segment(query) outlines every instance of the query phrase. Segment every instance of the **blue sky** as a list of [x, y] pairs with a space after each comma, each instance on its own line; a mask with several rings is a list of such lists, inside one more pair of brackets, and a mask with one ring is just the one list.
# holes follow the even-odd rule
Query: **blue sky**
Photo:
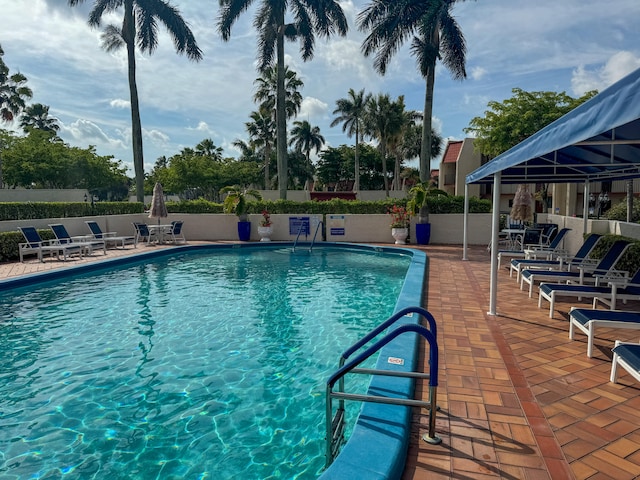
[[[452, 10], [467, 40], [467, 80], [453, 81], [445, 68], [438, 67], [434, 95], [434, 126], [444, 138], [461, 139], [472, 117], [484, 115], [488, 101], [510, 98], [513, 87], [531, 91], [564, 91], [576, 97], [591, 89], [602, 90], [640, 66], [640, 45], [637, 22], [640, 17], [639, 0], [536, 0], [481, 0], [461, 2]], [[125, 51], [108, 54], [100, 48], [99, 31], [90, 29], [86, 22], [91, 0], [71, 10], [65, 0], [2, 1], [3, 30], [0, 37], [4, 58], [12, 73], [21, 72], [27, 76], [34, 95], [31, 102], [50, 105], [50, 115], [59, 119], [62, 140], [76, 147], [95, 145], [99, 155], [112, 155], [132, 169], [129, 98]], [[253, 12], [246, 12], [232, 30], [232, 40], [223, 43], [216, 29], [218, 0], [176, 0], [172, 2], [191, 27], [205, 56], [196, 64], [177, 54], [169, 37], [162, 29], [159, 48], [152, 56], [139, 55], [137, 74], [143, 130], [145, 167], [148, 172], [161, 155], [170, 156], [209, 137], [225, 150], [225, 156], [239, 156], [232, 144], [237, 139], [247, 140], [245, 123], [256, 106], [252, 100], [254, 91], [256, 42], [252, 26]], [[302, 110], [297, 118], [319, 126], [328, 146], [354, 143], [338, 127], [330, 128], [336, 100], [347, 96], [349, 88], [404, 97], [408, 109], [423, 109], [425, 86], [407, 46], [394, 57], [384, 78], [373, 71], [371, 58], [364, 58], [359, 50], [364, 35], [356, 29], [356, 15], [367, 2], [363, 0], [341, 1], [350, 26], [348, 36], [317, 40], [314, 60], [303, 63], [296, 44], [286, 44], [287, 62], [304, 82]], [[119, 15], [104, 23], [119, 24]]]

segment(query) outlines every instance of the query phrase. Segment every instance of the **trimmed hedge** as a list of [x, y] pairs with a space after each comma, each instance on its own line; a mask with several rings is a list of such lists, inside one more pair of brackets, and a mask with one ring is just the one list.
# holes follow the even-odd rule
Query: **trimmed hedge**
[[144, 212], [144, 204], [137, 202], [97, 202], [92, 205], [87, 202], [0, 202], [0, 221], [22, 220], [48, 218], [63, 218], [102, 215], [116, 215], [140, 213]]

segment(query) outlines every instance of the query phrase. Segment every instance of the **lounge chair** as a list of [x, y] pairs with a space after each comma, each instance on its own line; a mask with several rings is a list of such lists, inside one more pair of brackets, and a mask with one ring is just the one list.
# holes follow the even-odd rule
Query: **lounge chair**
[[156, 237], [156, 231], [151, 231], [146, 223], [133, 222], [135, 230], [135, 245], [137, 246], [138, 242], [146, 240], [148, 244], [151, 242], [151, 237]]
[[542, 234], [542, 246], [534, 245], [525, 249], [526, 259], [536, 259], [539, 257], [550, 259], [557, 255], [566, 255], [566, 251], [562, 250], [562, 243], [566, 234], [572, 229], [568, 228], [564, 228], [557, 232], [557, 233], [550, 242], [546, 242], [544, 238], [544, 234]]
[[587, 347], [587, 357], [592, 358], [593, 345], [596, 327], [612, 328], [635, 329], [640, 329], [640, 312], [626, 311], [600, 310], [576, 308], [571, 308], [570, 315], [569, 338], [574, 340], [575, 327], [587, 335], [588, 340]]
[[531, 269], [526, 269], [522, 270], [520, 278], [521, 282], [520, 287], [522, 291], [524, 283], [529, 284], [529, 297], [532, 297], [534, 281], [561, 283], [577, 282], [581, 285], [585, 283], [597, 283], [599, 276], [603, 276], [614, 273], [613, 268], [625, 251], [630, 246], [630, 242], [625, 240], [617, 240], [611, 246], [602, 259], [596, 264], [589, 262], [584, 262], [577, 266], [578, 272], [574, 271], [551, 271]]
[[80, 237], [71, 237], [63, 224], [50, 224], [49, 226], [53, 232], [56, 238], [55, 243], [59, 245], [68, 245], [72, 244], [81, 247], [88, 255], [92, 254], [94, 249], [101, 248], [106, 256], [106, 243], [102, 240], [96, 240], [86, 239], [86, 236]]
[[640, 344], [632, 343], [627, 343], [616, 340], [613, 352], [612, 367], [610, 377], [611, 382], [616, 383], [618, 378], [618, 365], [622, 367], [637, 380], [640, 381]]
[[[640, 299], [640, 270], [638, 270], [631, 279], [620, 277], [609, 278], [606, 276], [599, 278], [599, 285], [557, 284], [550, 284], [544, 283], [540, 285], [540, 290], [538, 303], [539, 309], [544, 298], [550, 302], [550, 316], [552, 318], [557, 297], [593, 298], [593, 307], [595, 308], [598, 301], [607, 304], [613, 310], [615, 310], [617, 300], [633, 300]], [[607, 285], [603, 284], [607, 281]]]
[[171, 226], [165, 233], [166, 236], [170, 237], [170, 241], [175, 244], [179, 242], [186, 243], [186, 239], [182, 231], [183, 221], [172, 221]]
[[49, 241], [42, 240], [36, 228], [32, 226], [18, 227], [27, 242], [19, 244], [19, 252], [20, 262], [24, 262], [24, 255], [34, 253], [36, 253], [40, 262], [43, 262], [43, 253], [48, 252], [52, 257], [54, 253], [59, 261], [60, 254], [64, 255], [62, 260], [66, 261], [67, 256], [75, 253], [82, 257], [82, 248], [75, 245], [63, 245], [53, 244]]
[[85, 222], [89, 228], [94, 239], [103, 240], [107, 245], [112, 244], [116, 247], [120, 246], [124, 249], [126, 244], [132, 244], [136, 247], [135, 236], [118, 236], [116, 232], [102, 232], [102, 231], [98, 223], [94, 221], [85, 221]]
[[560, 270], [565, 269], [568, 271], [585, 261], [597, 243], [603, 236], [599, 234], [591, 234], [585, 241], [573, 257], [568, 256], [560, 251], [554, 254], [555, 259], [512, 259], [510, 267], [510, 276], [516, 271], [516, 281], [520, 282], [520, 275], [523, 269], [529, 269]]

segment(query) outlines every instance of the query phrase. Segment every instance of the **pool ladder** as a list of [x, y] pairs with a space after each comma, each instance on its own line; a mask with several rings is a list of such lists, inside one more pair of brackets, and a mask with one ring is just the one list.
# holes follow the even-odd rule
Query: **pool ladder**
[[[432, 444], [439, 444], [442, 440], [435, 434], [435, 413], [437, 409], [436, 399], [438, 379], [438, 361], [437, 332], [435, 320], [429, 312], [419, 307], [408, 307], [395, 314], [377, 327], [356, 343], [342, 353], [339, 362], [339, 369], [327, 380], [326, 397], [326, 456], [325, 468], [329, 467], [338, 454], [341, 446], [344, 442], [345, 415], [344, 400], [351, 400], [425, 408], [429, 410], [428, 432], [422, 436], [423, 440]], [[414, 332], [423, 336], [429, 345], [429, 373], [411, 372], [359, 368], [356, 367], [398, 336], [408, 332]], [[344, 375], [351, 373], [400, 377], [429, 380], [429, 397], [427, 401], [420, 400], [348, 393], [344, 392]], [[414, 313], [419, 314], [427, 320], [429, 328], [415, 324], [404, 324], [391, 331], [352, 360], [347, 363], [348, 358], [383, 331], [401, 318]], [[334, 416], [333, 412], [333, 398], [340, 400]]]
[[[319, 221], [316, 227], [313, 238], [311, 244], [309, 248], [309, 252], [311, 252], [321, 225], [323, 225], [323, 221]], [[295, 240], [292, 249], [294, 253], [296, 249], [296, 248], [299, 238], [302, 233], [304, 229], [304, 225], [301, 225]]]

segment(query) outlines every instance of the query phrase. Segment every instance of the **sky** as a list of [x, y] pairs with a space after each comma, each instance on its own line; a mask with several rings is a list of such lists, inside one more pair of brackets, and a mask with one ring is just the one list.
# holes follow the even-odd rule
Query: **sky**
[[[436, 70], [433, 115], [434, 127], [444, 139], [462, 139], [468, 136], [464, 131], [474, 117], [484, 116], [489, 101], [502, 101], [511, 97], [513, 87], [529, 91], [563, 91], [575, 98], [592, 89], [602, 90], [640, 66], [640, 44], [637, 23], [640, 18], [639, 0], [494, 0], [458, 1], [452, 12], [467, 41], [466, 80], [454, 80], [440, 63]], [[93, 1], [88, 0], [78, 7], [67, 7], [67, 0], [0, 0], [3, 27], [0, 33], [0, 43], [5, 53], [3, 58], [11, 73], [24, 73], [34, 94], [30, 102], [48, 105], [50, 116], [59, 120], [59, 136], [69, 145], [84, 148], [93, 145], [99, 155], [111, 155], [125, 164], [133, 177], [129, 94], [125, 51], [108, 53], [100, 48], [100, 30], [88, 27], [87, 16]], [[143, 131], [145, 171], [150, 171], [159, 157], [169, 157], [208, 138], [224, 150], [224, 155], [237, 158], [240, 152], [232, 145], [237, 139], [248, 141], [245, 124], [257, 106], [253, 101], [256, 77], [256, 37], [253, 29], [254, 9], [245, 12], [231, 30], [231, 39], [224, 43], [216, 28], [219, 9], [217, 0], [171, 0], [192, 30], [204, 56], [197, 64], [176, 53], [168, 33], [160, 26], [160, 43], [153, 55], [137, 55], [137, 81]], [[302, 108], [297, 118], [319, 127], [328, 147], [355, 143], [343, 133], [341, 126], [330, 127], [337, 99], [346, 98], [350, 88], [376, 94], [404, 95], [407, 109], [422, 111], [426, 85], [406, 44], [393, 58], [384, 77], [373, 70], [373, 58], [365, 58], [360, 50], [365, 34], [358, 31], [356, 19], [367, 0], [340, 1], [350, 26], [347, 37], [317, 38], [313, 60], [302, 61], [297, 43], [285, 44], [286, 63], [304, 81]], [[104, 19], [103, 25], [120, 23], [122, 12]]]

